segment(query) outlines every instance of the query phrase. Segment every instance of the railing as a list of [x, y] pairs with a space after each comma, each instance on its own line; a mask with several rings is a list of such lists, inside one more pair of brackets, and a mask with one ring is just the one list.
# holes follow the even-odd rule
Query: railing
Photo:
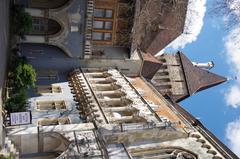
[[114, 126], [112, 132], [125, 132], [129, 131], [142, 130], [146, 129], [161, 128], [165, 128], [171, 126], [171, 123], [161, 122], [163, 123], [141, 123], [125, 124], [121, 124]]
[[92, 55], [91, 41], [92, 37], [92, 28], [94, 8], [94, 1], [92, 0], [88, 0], [87, 3], [87, 9], [86, 18], [85, 35], [85, 39], [84, 54], [84, 58], [86, 59], [90, 59]]

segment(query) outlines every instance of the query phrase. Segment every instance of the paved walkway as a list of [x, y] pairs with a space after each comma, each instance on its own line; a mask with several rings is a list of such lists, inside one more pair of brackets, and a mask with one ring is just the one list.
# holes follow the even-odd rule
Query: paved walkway
[[[7, 56], [8, 41], [9, 19], [9, 4], [10, 0], [1, 0], [0, 3], [0, 15], [1, 19], [0, 28], [0, 97], [2, 97], [2, 91], [4, 83], [5, 77], [6, 68]], [[0, 143], [1, 141], [0, 145], [2, 145], [3, 140], [3, 136], [2, 121], [3, 123], [2, 116], [2, 98], [0, 98]]]

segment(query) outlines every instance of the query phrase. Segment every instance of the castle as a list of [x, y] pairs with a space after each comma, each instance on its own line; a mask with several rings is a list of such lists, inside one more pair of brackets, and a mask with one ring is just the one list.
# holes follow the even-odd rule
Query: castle
[[7, 127], [7, 140], [12, 146], [8, 149], [16, 158], [47, 159], [55, 158], [60, 159], [89, 158], [93, 159], [108, 158], [136, 159], [140, 158], [153, 159], [235, 159], [239, 158], [220, 141], [194, 117], [181, 107], [178, 102], [192, 95], [197, 92], [225, 82], [226, 78], [210, 72], [206, 69], [213, 67], [213, 63], [203, 64], [193, 63], [182, 53], [155, 55], [183, 32], [188, 0], [76, 0], [18, 0], [17, 3], [25, 6], [25, 11], [31, 15], [33, 20], [33, 28], [19, 44], [21, 54], [26, 57], [37, 71], [37, 87], [29, 93], [29, 102], [28, 109], [31, 113], [31, 124]]

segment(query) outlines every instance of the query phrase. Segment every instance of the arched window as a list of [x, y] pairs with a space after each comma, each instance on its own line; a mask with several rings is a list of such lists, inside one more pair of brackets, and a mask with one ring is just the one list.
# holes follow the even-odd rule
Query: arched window
[[56, 21], [51, 19], [39, 17], [32, 17], [32, 30], [28, 33], [31, 35], [53, 35], [57, 33], [61, 30], [61, 28], [60, 24]]
[[63, 6], [69, 2], [71, 0], [28, 0], [28, 7], [31, 8], [47, 9], [54, 9], [59, 8]]

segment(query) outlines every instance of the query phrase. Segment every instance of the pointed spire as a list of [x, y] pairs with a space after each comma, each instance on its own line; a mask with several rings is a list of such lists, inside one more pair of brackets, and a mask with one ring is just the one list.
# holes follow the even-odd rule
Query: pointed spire
[[187, 87], [188, 87], [189, 95], [191, 95], [199, 91], [209, 88], [227, 81], [227, 78], [226, 78], [210, 72], [205, 69], [202, 69], [198, 67], [195, 67], [192, 63], [183, 53], [179, 52], [178, 52], [182, 65], [186, 81]]

